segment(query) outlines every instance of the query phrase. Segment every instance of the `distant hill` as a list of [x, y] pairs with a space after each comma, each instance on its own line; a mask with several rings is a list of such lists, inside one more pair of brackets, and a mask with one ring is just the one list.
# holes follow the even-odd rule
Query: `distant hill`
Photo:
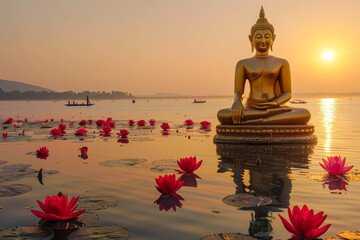
[[37, 86], [29, 84], [23, 83], [17, 81], [13, 81], [5, 80], [0, 79], [0, 88], [5, 92], [11, 92], [17, 90], [21, 92], [30, 91], [34, 91], [39, 92], [43, 91], [50, 92], [57, 92], [50, 89], [44, 88]]

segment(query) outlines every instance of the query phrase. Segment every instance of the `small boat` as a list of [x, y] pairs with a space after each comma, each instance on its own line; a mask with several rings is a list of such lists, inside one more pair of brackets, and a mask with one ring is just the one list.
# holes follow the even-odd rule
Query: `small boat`
[[135, 103], [135, 99], [134, 100], [133, 98], [132, 103]]
[[90, 102], [89, 98], [87, 95], [86, 103], [78, 103], [74, 101], [73, 101], [71, 104], [69, 100], [68, 103], [64, 105], [67, 106], [92, 106], [96, 104]]
[[207, 101], [205, 100], [200, 100], [194, 99], [193, 103], [204, 103]]
[[290, 103], [295, 104], [304, 104], [308, 103], [304, 100], [297, 99], [295, 100], [291, 100]]

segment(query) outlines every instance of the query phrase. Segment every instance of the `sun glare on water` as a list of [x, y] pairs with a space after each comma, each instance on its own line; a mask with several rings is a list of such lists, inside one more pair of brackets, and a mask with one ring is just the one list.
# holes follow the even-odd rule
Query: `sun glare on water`
[[327, 51], [324, 51], [322, 55], [322, 59], [325, 61], [331, 61], [333, 60], [335, 56], [334, 52], [330, 50], [325, 50]]

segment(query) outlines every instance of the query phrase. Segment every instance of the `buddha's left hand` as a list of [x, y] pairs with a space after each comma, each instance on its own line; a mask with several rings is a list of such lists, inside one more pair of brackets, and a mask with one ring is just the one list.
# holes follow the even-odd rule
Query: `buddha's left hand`
[[258, 103], [251, 105], [255, 108], [260, 109], [275, 108], [279, 107], [279, 106], [278, 102], [276, 102], [272, 101], [274, 102]]

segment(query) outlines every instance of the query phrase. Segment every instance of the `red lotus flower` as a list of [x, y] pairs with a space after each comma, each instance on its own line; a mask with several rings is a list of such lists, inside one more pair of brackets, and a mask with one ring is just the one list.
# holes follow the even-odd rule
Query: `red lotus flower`
[[178, 165], [183, 171], [179, 170], [175, 170], [176, 172], [181, 173], [193, 174], [194, 171], [198, 169], [201, 165], [202, 164], [202, 160], [198, 162], [197, 163], [196, 157], [190, 157], [188, 158], [180, 158], [180, 161], [177, 161]]
[[206, 121], [202, 121], [201, 123], [200, 121], [201, 127], [202, 128], [208, 128], [211, 124], [211, 122]]
[[111, 134], [112, 129], [108, 126], [103, 126], [102, 130], [100, 130], [101, 134], [101, 135], [106, 136], [110, 136]]
[[77, 136], [82, 135], [86, 135], [86, 134], [88, 131], [87, 130], [83, 128], [79, 128], [79, 129], [75, 131], [75, 135], [79, 135]]
[[36, 216], [40, 218], [52, 221], [56, 221], [69, 220], [77, 217], [82, 214], [86, 210], [82, 210], [75, 212], [77, 206], [76, 204], [79, 198], [80, 197], [72, 197], [69, 203], [68, 201], [68, 197], [65, 195], [60, 195], [60, 194], [57, 196], [52, 196], [54, 197], [47, 196], [44, 203], [38, 200], [37, 201], [38, 204], [43, 211], [44, 212], [42, 212], [35, 210], [31, 210], [32, 213]]
[[48, 119], [45, 119], [44, 122], [47, 123], [48, 121]]
[[328, 156], [327, 159], [329, 160], [322, 159], [325, 165], [318, 163], [331, 175], [340, 175], [344, 174], [350, 170], [354, 167], [353, 165], [349, 166], [345, 166], [346, 158], [346, 157], [343, 159], [342, 160], [340, 156]]
[[97, 121], [96, 122], [97, 126], [102, 126], [103, 125], [105, 121], [103, 120], [99, 120]]
[[87, 159], [88, 157], [87, 153], [88, 151], [88, 147], [85, 146], [80, 148], [81, 153], [80, 157], [83, 159]]
[[28, 122], [28, 118], [26, 118], [25, 117], [24, 122]]
[[164, 177], [160, 176], [157, 178], [155, 180], [158, 186], [155, 186], [160, 193], [164, 194], [168, 194], [172, 195], [176, 197], [176, 191], [180, 189], [182, 187], [183, 183], [184, 182], [180, 179], [176, 179], [176, 178], [175, 174], [167, 175], [166, 173]]
[[151, 126], [154, 126], [156, 121], [154, 120], [156, 119], [150, 119], [149, 122]]
[[9, 118], [3, 123], [7, 124], [11, 123], [15, 120], [14, 119], [10, 117], [11, 118]]
[[46, 159], [49, 155], [49, 149], [48, 151], [47, 147], [40, 147], [40, 148], [36, 150], [36, 154], [38, 158], [42, 159]]
[[119, 134], [118, 132], [117, 135], [123, 137], [121, 138], [126, 138], [129, 133], [126, 129], [121, 129]]
[[128, 122], [130, 126], [133, 126], [135, 123], [135, 121], [133, 120], [129, 120]]
[[17, 123], [20, 123], [20, 120], [17, 120]]
[[140, 126], [145, 126], [146, 125], [146, 121], [144, 120], [139, 120], [138, 122], [137, 120], [137, 125]]
[[51, 130], [50, 133], [52, 136], [59, 136], [63, 135], [63, 131], [57, 128], [55, 128]]
[[65, 120], [62, 118], [61, 117], [60, 122], [63, 122]]
[[186, 119], [184, 123], [187, 125], [193, 125], [194, 123], [191, 119], [187, 119], [187, 121]]
[[323, 212], [320, 212], [315, 215], [313, 209], [309, 210], [305, 204], [301, 210], [297, 205], [293, 209], [293, 213], [288, 206], [288, 213], [291, 224], [286, 220], [279, 214], [278, 214], [281, 219], [284, 226], [289, 232], [293, 234], [292, 237], [294, 238], [298, 238], [315, 239], [326, 232], [331, 225], [331, 224], [326, 225], [320, 228], [319, 227], [326, 219], [327, 215], [323, 216]]
[[87, 121], [85, 120], [81, 120], [79, 123], [79, 125], [83, 125], [81, 126], [86, 125]]
[[66, 125], [64, 124], [59, 124], [58, 127], [63, 133], [65, 133]]
[[170, 127], [169, 123], [164, 122], [164, 124], [163, 122], [161, 126], [160, 126], [164, 131], [168, 131], [171, 127]]
[[112, 122], [108, 122], [110, 127], [113, 128], [115, 128], [115, 122], [111, 121]]
[[54, 120], [54, 118], [51, 118], [50, 121], [53, 122]]
[[112, 120], [112, 117], [108, 117], [106, 121], [109, 122], [113, 121]]
[[180, 200], [184, 200], [179, 194], [175, 194], [177, 195], [176, 197], [172, 195], [162, 194], [158, 199], [153, 202], [159, 205], [159, 209], [160, 211], [164, 209], [167, 211], [171, 209], [171, 208], [175, 211], [176, 211], [176, 207], [182, 208], [182, 202], [181, 204]]
[[90, 124], [92, 124], [93, 120], [89, 119], [88, 122]]
[[5, 131], [3, 131], [2, 134], [3, 138], [6, 138], [8, 135], [9, 134]]
[[75, 121], [69, 121], [70, 125], [73, 125]]

